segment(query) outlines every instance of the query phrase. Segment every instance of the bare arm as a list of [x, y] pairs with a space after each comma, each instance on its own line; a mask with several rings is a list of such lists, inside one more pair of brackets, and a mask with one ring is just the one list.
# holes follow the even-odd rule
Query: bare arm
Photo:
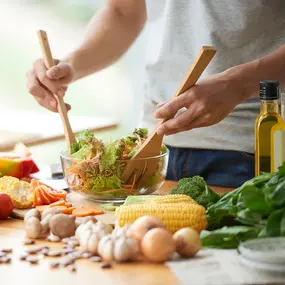
[[63, 60], [65, 60], [71, 63], [72, 66], [75, 73], [74, 80], [75, 80], [102, 69], [108, 66], [121, 57], [135, 40], [141, 31], [146, 21], [146, 15], [145, 0], [108, 0], [106, 7], [97, 14], [91, 21], [88, 27], [85, 39], [81, 45], [72, 53]]
[[[68, 84], [78, 79], [100, 70], [110, 65], [123, 55], [135, 40], [143, 28], [146, 20], [146, 13], [145, 0], [106, 0], [106, 6], [91, 20], [84, 40], [77, 49], [63, 59], [55, 66], [47, 70], [42, 59], [35, 60], [32, 68], [27, 74], [27, 88], [40, 105], [52, 111], [57, 111], [57, 104], [53, 94], [64, 97]], [[66, 108], [70, 109], [69, 104]]]
[[[259, 96], [259, 82], [262, 80], [278, 80], [281, 86], [285, 87], [285, 44], [272, 53], [248, 63], [232, 67], [221, 73], [210, 76], [200, 81], [193, 87], [178, 97], [160, 106], [156, 113], [156, 117], [162, 119], [170, 119], [162, 124], [158, 130], [158, 133], [168, 135], [197, 128], [210, 126], [216, 124], [225, 118], [233, 109], [237, 105], [243, 101], [250, 98], [254, 98]], [[174, 115], [184, 106], [187, 110], [177, 116]]]
[[264, 57], [254, 60], [254, 61], [230, 68], [226, 73], [230, 80], [232, 80], [243, 87], [243, 92], [242, 92], [244, 99], [255, 97], [259, 96], [259, 80], [278, 80], [281, 86], [285, 88], [285, 44], [280, 47], [280, 48]]

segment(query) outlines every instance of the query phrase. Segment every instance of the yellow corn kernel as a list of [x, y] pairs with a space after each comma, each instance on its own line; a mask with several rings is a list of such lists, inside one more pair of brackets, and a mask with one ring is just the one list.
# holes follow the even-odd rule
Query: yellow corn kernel
[[153, 216], [161, 219], [168, 231], [174, 233], [178, 230], [184, 227], [190, 227], [194, 229], [199, 232], [207, 228], [206, 209], [202, 206], [198, 204], [190, 203], [169, 203], [163, 204], [148, 203], [144, 204], [134, 204], [125, 206], [121, 206], [117, 208], [115, 213], [116, 219], [116, 223], [119, 227], [123, 227], [124, 225], [133, 223], [137, 218], [147, 215]]
[[197, 202], [190, 197], [191, 196], [180, 194], [175, 194], [171, 195], [163, 195], [155, 197], [146, 201], [146, 203], [155, 203], [159, 204], [161, 203], [165, 204], [166, 203], [193, 203], [197, 204]]

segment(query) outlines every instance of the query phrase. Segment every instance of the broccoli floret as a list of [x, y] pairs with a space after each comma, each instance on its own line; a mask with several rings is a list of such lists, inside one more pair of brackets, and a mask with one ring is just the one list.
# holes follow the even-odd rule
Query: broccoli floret
[[195, 201], [201, 205], [202, 205], [207, 208], [216, 202], [220, 199], [220, 196], [213, 191], [213, 190], [208, 187], [203, 177], [197, 176], [195, 176], [191, 178], [182, 178], [178, 183], [177, 187], [173, 189], [170, 193], [171, 194], [182, 194], [187, 195], [194, 199]]

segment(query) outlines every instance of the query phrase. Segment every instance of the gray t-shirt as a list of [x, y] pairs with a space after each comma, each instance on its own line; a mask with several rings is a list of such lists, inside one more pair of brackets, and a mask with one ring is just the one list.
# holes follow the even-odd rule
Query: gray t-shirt
[[[285, 43], [285, 0], [146, 0], [147, 4], [148, 30], [148, 39], [146, 59], [146, 72], [144, 110], [142, 124], [152, 131], [158, 122], [154, 118], [157, 103], [163, 102], [171, 98], [188, 70], [195, 56], [203, 45], [212, 45], [217, 49], [217, 53], [213, 60], [200, 78], [213, 74], [221, 72], [233, 66], [252, 61], [272, 52]], [[196, 129], [170, 136], [165, 137], [165, 143], [177, 147], [235, 150], [254, 153], [254, 123], [260, 108], [259, 99], [253, 99], [244, 102], [236, 107], [231, 114], [222, 121], [214, 126]], [[259, 78], [263, 79], [275, 79], [273, 78]]]

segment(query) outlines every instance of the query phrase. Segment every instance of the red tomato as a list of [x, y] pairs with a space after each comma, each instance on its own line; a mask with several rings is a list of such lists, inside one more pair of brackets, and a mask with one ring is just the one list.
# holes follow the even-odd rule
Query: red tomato
[[3, 220], [8, 218], [12, 213], [14, 208], [10, 197], [6, 194], [4, 193], [0, 193], [0, 220]]

